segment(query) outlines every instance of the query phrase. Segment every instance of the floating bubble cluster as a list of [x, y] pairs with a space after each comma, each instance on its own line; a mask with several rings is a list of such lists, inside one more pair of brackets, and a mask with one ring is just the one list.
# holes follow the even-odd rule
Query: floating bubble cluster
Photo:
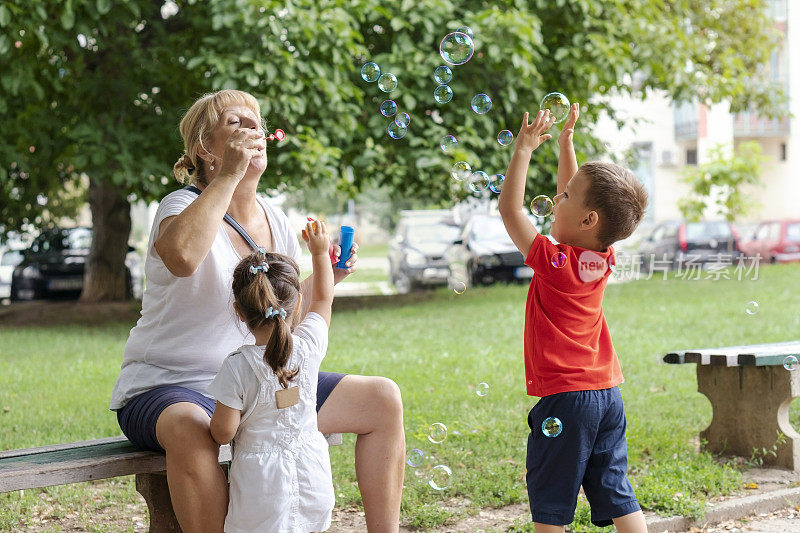
[[503, 146], [507, 146], [511, 144], [513, 140], [513, 133], [509, 130], [503, 130], [498, 133], [497, 140], [499, 144]]
[[550, 437], [556, 437], [560, 435], [563, 429], [562, 422], [558, 418], [554, 417], [548, 417], [543, 421], [542, 426], [542, 431], [545, 436]]
[[414, 468], [421, 466], [424, 460], [424, 453], [419, 449], [413, 449], [408, 451], [406, 463], [410, 466]]
[[447, 437], [447, 429], [445, 425], [441, 423], [437, 422], [430, 425], [429, 429], [428, 438], [429, 441], [435, 444], [439, 444], [443, 442]]
[[466, 180], [468, 178], [472, 175], [471, 167], [467, 162], [463, 161], [459, 161], [454, 164], [451, 169], [451, 175], [455, 180], [460, 181]]
[[398, 114], [396, 119], [395, 119], [397, 123], [407, 128], [410, 122], [410, 115], [407, 113], [401, 113], [399, 114]]
[[451, 153], [453, 149], [457, 146], [458, 142], [456, 137], [452, 135], [445, 135], [440, 142], [440, 146], [443, 152], [447, 153]]
[[540, 104], [540, 110], [549, 110], [551, 116], [555, 119], [554, 123], [558, 123], [564, 120], [569, 113], [570, 103], [566, 96], [557, 92], [553, 92], [545, 95]]
[[488, 112], [492, 107], [492, 103], [491, 98], [487, 95], [483, 93], [479, 93], [472, 98], [471, 105], [473, 111], [479, 114], [484, 114]]
[[489, 185], [489, 179], [488, 175], [484, 172], [479, 170], [479, 171], [474, 172], [470, 178], [468, 186], [473, 193], [479, 193], [487, 189]]
[[389, 135], [393, 139], [400, 139], [404, 137], [407, 131], [407, 126], [401, 123], [394, 119], [389, 125], [387, 130]]
[[751, 316], [755, 315], [758, 312], [759, 308], [759, 304], [755, 301], [750, 301], [746, 304], [745, 308], [745, 313]]
[[797, 357], [793, 355], [789, 355], [783, 360], [783, 365], [786, 370], [793, 371], [800, 367], [800, 364]]
[[466, 290], [466, 284], [462, 281], [456, 281], [454, 284], [453, 289], [455, 293], [459, 295], [463, 294]]
[[551, 258], [551, 264], [556, 268], [561, 268], [566, 265], [567, 257], [564, 253], [559, 251], [553, 254]]
[[450, 487], [452, 479], [452, 471], [447, 465], [437, 465], [431, 469], [428, 475], [428, 485], [435, 490], [440, 491], [448, 489]]
[[434, 72], [434, 80], [440, 85], [449, 83], [453, 77], [452, 70], [447, 66], [443, 65], [436, 68]]
[[543, 218], [548, 216], [552, 213], [553, 207], [553, 202], [548, 196], [544, 195], [538, 195], [531, 201], [530, 208], [532, 213], [538, 217]]
[[392, 91], [396, 88], [398, 84], [397, 79], [395, 75], [391, 73], [386, 73], [381, 75], [378, 80], [378, 86], [381, 91], [388, 93]]
[[476, 394], [481, 397], [485, 397], [488, 393], [489, 389], [489, 385], [485, 382], [482, 382], [477, 385], [476, 390]]
[[472, 29], [468, 26], [462, 26], [458, 28], [457, 28], [456, 32], [463, 33], [467, 35], [472, 39], [474, 39], [474, 34]]
[[474, 44], [472, 38], [467, 34], [459, 32], [454, 32], [445, 36], [440, 44], [440, 53], [445, 62], [454, 65], [460, 65], [466, 63], [472, 56], [474, 52]]
[[391, 100], [386, 100], [380, 105], [380, 110], [383, 115], [387, 117], [391, 117], [395, 114], [397, 110], [397, 106], [395, 102]]
[[368, 62], [362, 66], [361, 73], [361, 77], [366, 81], [371, 83], [377, 81], [380, 75], [380, 67], [376, 63], [372, 62]]
[[503, 174], [498, 173], [490, 178], [489, 187], [490, 190], [495, 193], [501, 193], [505, 177]]
[[453, 92], [451, 88], [447, 85], [439, 85], [434, 91], [434, 98], [437, 103], [443, 104], [447, 103], [451, 101], [453, 97]]

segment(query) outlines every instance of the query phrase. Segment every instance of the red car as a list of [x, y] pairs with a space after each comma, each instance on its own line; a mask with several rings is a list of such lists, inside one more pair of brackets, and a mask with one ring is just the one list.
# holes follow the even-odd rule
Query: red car
[[761, 261], [768, 261], [772, 263], [778, 263], [800, 261], [800, 219], [786, 219], [774, 221], [766, 221], [759, 224], [753, 235], [753, 239], [741, 245], [747, 256], [753, 257], [760, 253]]

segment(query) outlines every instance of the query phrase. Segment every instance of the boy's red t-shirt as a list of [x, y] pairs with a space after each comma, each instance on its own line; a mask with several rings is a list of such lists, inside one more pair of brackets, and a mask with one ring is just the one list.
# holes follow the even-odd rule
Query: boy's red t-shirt
[[540, 234], [535, 238], [525, 262], [534, 272], [527, 298], [526, 307], [524, 341], [525, 366], [528, 395], [541, 397], [568, 391], [609, 389], [623, 382], [623, 376], [611, 339], [611, 335], [602, 310], [603, 295], [614, 260], [613, 248], [609, 247], [604, 253], [562, 244], [555, 245], [546, 237]]

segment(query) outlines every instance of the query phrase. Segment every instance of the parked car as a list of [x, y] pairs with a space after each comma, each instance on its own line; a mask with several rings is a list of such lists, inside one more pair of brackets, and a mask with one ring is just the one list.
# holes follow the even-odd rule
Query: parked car
[[459, 229], [452, 220], [448, 218], [448, 212], [437, 215], [423, 216], [408, 214], [402, 217], [398, 225], [388, 253], [390, 277], [398, 292], [402, 294], [422, 287], [446, 284], [449, 276], [449, 269], [445, 254], [446, 250], [458, 237]]
[[[24, 253], [22, 261], [13, 269], [10, 294], [11, 300], [29, 300], [55, 298], [77, 298], [83, 289], [84, 281], [85, 264], [90, 251], [92, 239], [92, 229], [84, 227], [48, 230], [41, 233]], [[133, 248], [129, 247], [125, 272], [128, 298], [134, 295], [134, 281], [131, 270], [139, 271], [139, 262]]]
[[[477, 214], [470, 217], [465, 223], [458, 239], [448, 251], [447, 257], [451, 276], [448, 284], [454, 288], [458, 282], [462, 282], [467, 286], [489, 284], [499, 281], [509, 282], [531, 280], [534, 271], [524, 264], [524, 259], [509, 236], [500, 216], [483, 214]], [[538, 224], [537, 220], [531, 216], [531, 222]]]
[[657, 263], [673, 268], [691, 263], [696, 264], [718, 263], [726, 258], [732, 262], [737, 261], [742, 255], [738, 236], [734, 227], [728, 221], [700, 221], [696, 222], [674, 221], [666, 221], [655, 226], [651, 234], [642, 241], [639, 248], [639, 257], [645, 271], [652, 272]]
[[742, 243], [743, 252], [750, 257], [760, 256], [761, 260], [777, 263], [800, 261], [800, 219], [785, 219], [761, 222], [752, 234], [751, 240]]
[[11, 281], [13, 270], [23, 260], [23, 254], [21, 250], [9, 249], [0, 248], [0, 299], [6, 299], [10, 298], [11, 288]]

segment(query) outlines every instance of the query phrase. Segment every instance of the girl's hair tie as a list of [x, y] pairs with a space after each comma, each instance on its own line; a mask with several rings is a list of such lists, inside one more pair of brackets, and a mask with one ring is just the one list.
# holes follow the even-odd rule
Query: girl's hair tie
[[266, 255], [267, 252], [265, 248], [261, 246], [258, 246], [257, 248], [257, 252], [263, 255]]
[[269, 267], [265, 260], [261, 265], [256, 266], [252, 264], [249, 268], [252, 274], [256, 274], [260, 271], [263, 271], [266, 275], [266, 273], [269, 269]]
[[285, 320], [287, 315], [285, 309], [281, 307], [282, 308], [274, 308], [270, 306], [264, 316], [269, 319], [275, 316], [280, 316], [280, 318]]

